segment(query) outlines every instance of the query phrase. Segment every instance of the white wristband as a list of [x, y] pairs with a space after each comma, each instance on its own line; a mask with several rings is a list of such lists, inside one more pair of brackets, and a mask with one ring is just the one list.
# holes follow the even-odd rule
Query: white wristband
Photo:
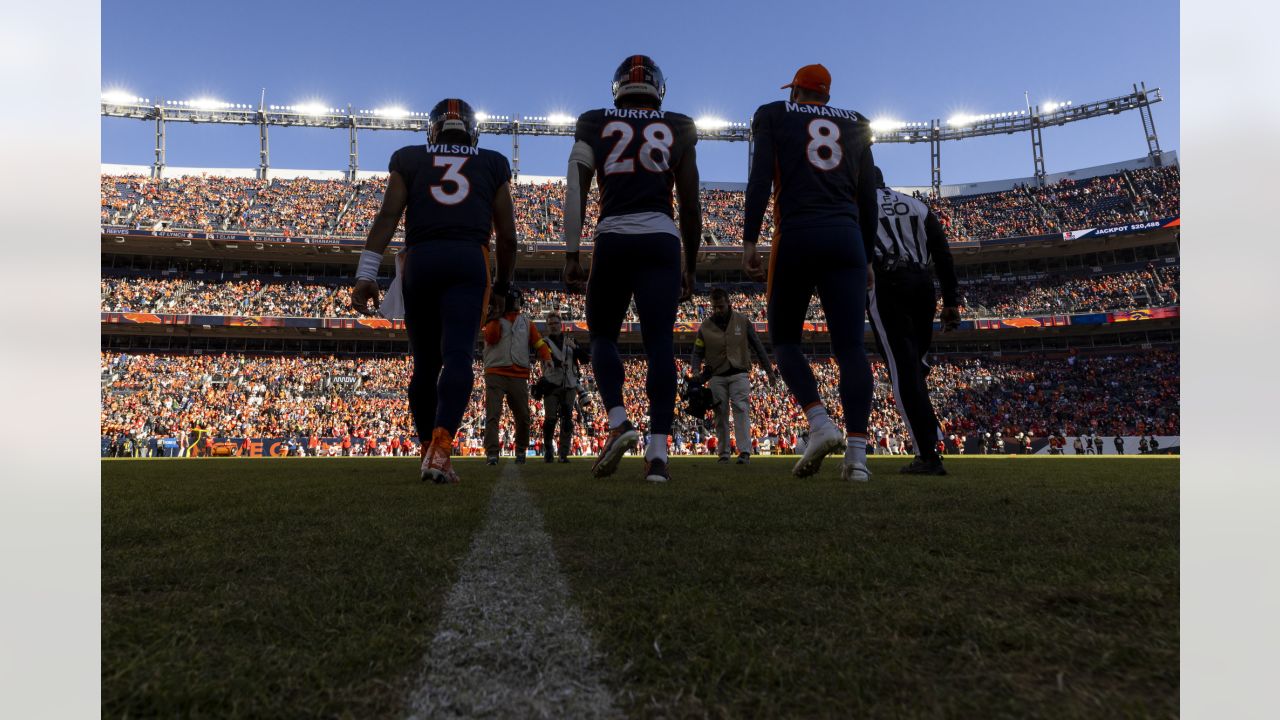
[[368, 250], [363, 250], [361, 255], [355, 277], [359, 280], [365, 280], [376, 281], [383, 254]]

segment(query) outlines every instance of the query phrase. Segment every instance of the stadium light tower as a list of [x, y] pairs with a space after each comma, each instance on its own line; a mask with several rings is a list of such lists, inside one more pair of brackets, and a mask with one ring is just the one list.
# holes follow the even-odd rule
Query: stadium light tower
[[358, 149], [357, 128], [355, 119], [351, 111], [351, 106], [347, 105], [347, 114], [349, 122], [349, 164], [347, 178], [349, 182], [355, 182], [358, 171]]
[[[317, 102], [288, 106], [265, 105], [265, 89], [258, 108], [204, 96], [191, 100], [155, 102], [113, 89], [102, 93], [101, 116], [156, 122], [154, 177], [159, 177], [165, 168], [165, 129], [168, 121], [260, 126], [259, 177], [265, 179], [269, 171], [268, 125], [346, 129], [349, 134], [348, 176], [353, 178], [358, 170], [357, 129], [421, 132], [428, 130], [428, 114], [395, 106], [356, 111], [327, 107]], [[1033, 160], [1037, 182], [1045, 181], [1041, 129], [1133, 110], [1140, 112], [1152, 165], [1161, 165], [1161, 152], [1150, 106], [1163, 100], [1158, 89], [1135, 83], [1132, 92], [1103, 100], [1078, 103], [1053, 101], [1033, 108], [1028, 100], [1027, 109], [987, 114], [956, 113], [945, 121], [905, 122], [885, 118], [873, 122], [874, 143], [928, 143], [930, 147], [932, 190], [939, 195], [941, 186], [940, 150], [942, 141], [1020, 132], [1032, 133]], [[574, 117], [560, 111], [546, 116], [513, 116], [478, 113], [479, 133], [493, 135], [512, 134], [512, 172], [519, 177], [520, 134], [573, 137], [576, 123]], [[753, 146], [749, 124], [707, 116], [696, 120], [698, 139], [748, 143], [748, 164]]]
[[263, 180], [268, 179], [269, 165], [268, 118], [267, 120], [265, 101], [265, 88], [263, 88], [260, 97], [260, 102], [257, 114], [257, 118], [260, 132], [260, 161], [257, 174], [258, 179]]

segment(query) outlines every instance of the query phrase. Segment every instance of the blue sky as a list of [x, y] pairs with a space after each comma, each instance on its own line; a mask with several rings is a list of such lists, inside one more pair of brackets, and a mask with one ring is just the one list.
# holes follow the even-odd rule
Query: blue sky
[[[574, 113], [609, 105], [611, 72], [630, 53], [653, 56], [669, 78], [665, 109], [747, 122], [757, 105], [786, 96], [782, 86], [803, 63], [822, 62], [833, 72], [832, 104], [905, 121], [1022, 109], [1026, 90], [1034, 102], [1095, 100], [1125, 93], [1136, 80], [1161, 88], [1165, 101], [1153, 107], [1163, 149], [1179, 149], [1179, 7], [1171, 1], [982, 2], [940, 3], [926, 13], [920, 5], [842, 2], [566, 2], [474, 3], [282, 1], [195, 3], [107, 0], [102, 3], [102, 84], [151, 98], [188, 99], [203, 96], [255, 105], [264, 86], [268, 105], [314, 101], [363, 108], [397, 104], [424, 112], [443, 97], [457, 96], [492, 114]], [[1138, 115], [1131, 113], [1044, 131], [1046, 169], [1053, 172], [1139, 157], [1147, 153]], [[169, 166], [256, 167], [258, 159], [257, 129], [171, 123], [166, 134]], [[959, 141], [942, 146], [943, 182], [968, 182], [1031, 175], [1030, 136], [1022, 134]], [[272, 128], [271, 163], [277, 168], [344, 169], [348, 161], [346, 132]], [[102, 162], [150, 164], [154, 131], [149, 123], [103, 118]], [[892, 185], [928, 184], [928, 145], [877, 145], [877, 160]], [[699, 166], [704, 180], [744, 181], [747, 161], [745, 143], [699, 144]], [[525, 138], [521, 144], [521, 172], [527, 174], [563, 175], [570, 142], [557, 138]], [[411, 133], [363, 132], [360, 137], [361, 169], [384, 170], [391, 151], [424, 139]], [[510, 154], [510, 138], [485, 137], [481, 144]]]

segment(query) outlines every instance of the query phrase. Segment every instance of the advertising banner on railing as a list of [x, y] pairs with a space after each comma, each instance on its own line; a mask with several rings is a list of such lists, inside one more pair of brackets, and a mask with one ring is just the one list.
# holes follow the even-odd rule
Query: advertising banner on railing
[[[175, 230], [146, 230], [114, 225], [105, 225], [101, 227], [102, 235], [147, 238], [171, 238], [191, 240], [206, 240], [228, 243], [242, 242], [249, 243], [317, 245], [362, 248], [365, 242], [364, 237], [324, 236], [299, 236], [268, 233], [209, 231], [185, 229]], [[1129, 224], [1071, 230], [1060, 233], [951, 242], [951, 246], [958, 249], [1023, 244], [1062, 240], [1078, 240], [1083, 238], [1125, 234], [1180, 226], [1180, 217], [1174, 217]], [[743, 249], [739, 244], [702, 245], [700, 253], [740, 254]], [[563, 251], [565, 247], [561, 242], [526, 242], [521, 246], [536, 252], [552, 252]], [[404, 238], [393, 238], [390, 247], [404, 247]], [[590, 254], [594, 243], [586, 242], [582, 244], [582, 251]]]
[[1089, 237], [1100, 237], [1114, 235], [1119, 235], [1158, 229], [1180, 227], [1180, 217], [1176, 217], [1126, 224], [1073, 230], [1062, 232], [1063, 240], [1077, 240]]
[[[144, 312], [101, 312], [101, 322], [105, 324], [148, 324], [229, 327], [271, 327], [337, 330], [405, 330], [404, 321], [373, 317], [347, 318], [326, 318], [155, 314]], [[1071, 315], [1058, 314], [967, 320], [961, 322], [959, 330], [992, 330], [1060, 327], [1072, 325], [1094, 325], [1180, 317], [1178, 306]], [[701, 323], [685, 321], [675, 324], [675, 334], [695, 334]], [[802, 330], [807, 333], [827, 333], [829, 328], [825, 322], [805, 322]], [[563, 328], [569, 332], [588, 332], [586, 321], [568, 321]], [[640, 323], [622, 323], [622, 333], [640, 333]], [[768, 333], [767, 322], [753, 322], [758, 333]], [[545, 329], [545, 323], [537, 320], [538, 328]], [[865, 332], [871, 332], [869, 323], [865, 325]], [[935, 329], [940, 330], [940, 323], [935, 322]]]

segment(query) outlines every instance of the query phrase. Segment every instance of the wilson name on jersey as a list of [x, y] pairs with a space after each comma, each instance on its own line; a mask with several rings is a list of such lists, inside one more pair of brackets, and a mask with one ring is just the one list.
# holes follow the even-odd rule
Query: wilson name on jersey
[[876, 191], [879, 214], [878, 227], [874, 251], [876, 259], [881, 261], [910, 262], [927, 265], [929, 261], [929, 253], [925, 223], [929, 213], [928, 207], [920, 200], [888, 188], [881, 188]]
[[835, 220], [858, 221], [857, 197], [859, 174], [871, 144], [870, 122], [857, 112], [816, 104], [777, 101], [761, 106], [754, 115], [752, 129], [755, 146], [748, 194], [767, 195], [771, 178], [775, 196], [775, 209], [781, 226], [814, 226]]
[[494, 197], [500, 187], [512, 178], [508, 160], [498, 152], [465, 145], [447, 144], [405, 146], [394, 153], [389, 163], [389, 171], [399, 173], [405, 181], [408, 191], [406, 218], [406, 246], [411, 247], [422, 242], [445, 240], [468, 240], [487, 245], [491, 234]]
[[657, 212], [674, 218], [673, 206], [674, 168], [678, 167], [685, 154], [697, 141], [696, 129], [692, 119], [680, 113], [638, 108], [606, 108], [585, 112], [578, 118], [575, 139], [592, 147], [597, 179], [601, 194], [600, 218], [644, 212]]

